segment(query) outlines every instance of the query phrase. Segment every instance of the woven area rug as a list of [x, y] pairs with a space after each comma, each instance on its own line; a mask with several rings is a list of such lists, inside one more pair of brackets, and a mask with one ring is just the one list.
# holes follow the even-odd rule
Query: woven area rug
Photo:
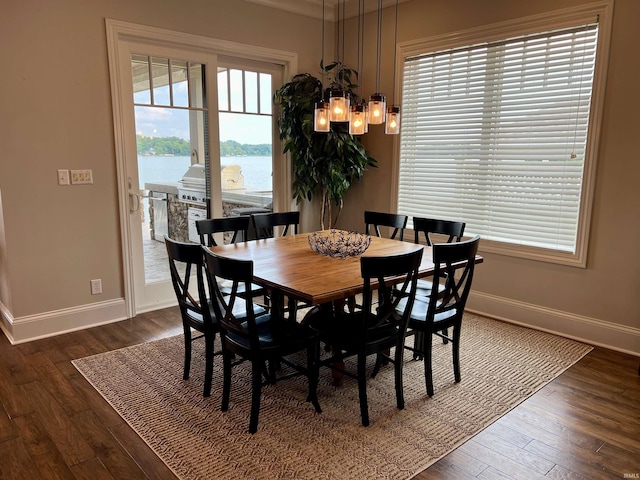
[[435, 396], [428, 398], [425, 391], [423, 362], [412, 360], [410, 351], [406, 351], [404, 371], [405, 410], [396, 409], [392, 366], [383, 369], [368, 385], [371, 426], [361, 427], [356, 382], [346, 377], [342, 387], [332, 387], [329, 370], [321, 370], [319, 397], [323, 412], [318, 415], [306, 400], [307, 386], [304, 376], [264, 387], [258, 431], [254, 436], [248, 433], [250, 394], [249, 366], [235, 367], [234, 372], [230, 411], [220, 412], [221, 358], [216, 356], [212, 394], [208, 399], [202, 397], [203, 347], [195, 344], [191, 380], [182, 381], [183, 345], [182, 335], [75, 360], [74, 365], [180, 479], [409, 479], [487, 426], [538, 390], [589, 352], [592, 347], [564, 338], [469, 314], [464, 319], [461, 346], [462, 383], [454, 384], [450, 345], [434, 342], [434, 374]]

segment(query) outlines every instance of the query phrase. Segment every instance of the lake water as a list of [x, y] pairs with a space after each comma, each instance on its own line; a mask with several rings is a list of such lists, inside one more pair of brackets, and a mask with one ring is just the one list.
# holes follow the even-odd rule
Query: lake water
[[[180, 180], [190, 165], [191, 160], [189, 156], [175, 156], [171, 157], [159, 156], [138, 156], [138, 169], [140, 189], [144, 189], [144, 183], [153, 183], [176, 182]], [[245, 190], [250, 191], [272, 191], [272, 157], [221, 157], [221, 166], [226, 166], [234, 164], [240, 165], [244, 180]], [[143, 203], [144, 221], [149, 223], [148, 200], [145, 196]]]
[[[171, 157], [157, 156], [138, 156], [138, 164], [140, 188], [144, 188], [145, 183], [175, 182], [180, 180], [190, 165], [190, 157], [175, 156]], [[272, 161], [271, 157], [221, 157], [221, 166], [236, 164], [241, 167], [246, 190], [259, 191], [272, 191]]]

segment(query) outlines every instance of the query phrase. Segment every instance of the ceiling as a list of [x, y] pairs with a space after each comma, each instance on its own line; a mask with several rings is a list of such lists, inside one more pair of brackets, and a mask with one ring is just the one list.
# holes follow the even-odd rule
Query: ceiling
[[[245, 0], [245, 1], [258, 4], [303, 15], [318, 18], [322, 18], [323, 0]], [[343, 5], [341, 0], [324, 0], [325, 10], [325, 19], [329, 21], [335, 21], [337, 17], [337, 4]], [[346, 18], [358, 16], [358, 0], [344, 0], [344, 10]], [[378, 6], [378, 0], [364, 0], [364, 7], [365, 13], [376, 11]], [[397, 0], [382, 0], [382, 8], [394, 6]], [[398, 3], [403, 3], [409, 0], [398, 0]]]

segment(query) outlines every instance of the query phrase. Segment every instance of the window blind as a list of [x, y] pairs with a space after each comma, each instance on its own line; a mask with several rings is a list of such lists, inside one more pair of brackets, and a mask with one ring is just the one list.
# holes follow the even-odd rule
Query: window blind
[[398, 212], [409, 215], [466, 221], [466, 235], [479, 234], [485, 239], [575, 253], [598, 29], [596, 23], [576, 28], [405, 58], [403, 75], [403, 125], [401, 134], [398, 200]]

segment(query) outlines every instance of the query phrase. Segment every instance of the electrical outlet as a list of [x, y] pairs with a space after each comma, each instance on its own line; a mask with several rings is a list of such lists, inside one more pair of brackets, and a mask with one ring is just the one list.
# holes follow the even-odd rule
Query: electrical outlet
[[85, 170], [70, 170], [71, 176], [71, 184], [75, 185], [80, 184], [93, 184], [92, 169]]
[[93, 295], [102, 294], [102, 288], [101, 279], [95, 279], [90, 281], [91, 289], [91, 294]]
[[58, 185], [70, 185], [69, 174], [69, 170], [65, 169], [59, 169], [58, 171], [57, 169], [58, 181]]

